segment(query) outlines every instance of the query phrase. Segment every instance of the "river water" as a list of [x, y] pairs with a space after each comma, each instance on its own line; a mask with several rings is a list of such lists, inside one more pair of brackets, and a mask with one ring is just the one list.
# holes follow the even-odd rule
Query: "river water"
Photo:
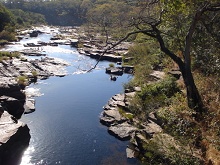
[[[29, 126], [31, 137], [30, 143], [22, 158], [21, 165], [54, 165], [58, 164], [67, 165], [132, 165], [140, 164], [134, 159], [127, 159], [125, 150], [128, 143], [127, 141], [121, 141], [108, 134], [106, 127], [99, 123], [99, 118], [102, 108], [113, 95], [123, 92], [123, 84], [129, 81], [130, 76], [125, 74], [117, 79], [117, 81], [110, 81], [109, 75], [105, 74], [105, 69], [109, 64], [109, 62], [100, 62], [97, 68], [91, 72], [85, 73], [81, 70], [86, 70], [96, 63], [96, 61], [78, 53], [76, 49], [66, 45], [60, 45], [57, 47], [46, 46], [42, 48], [49, 57], [54, 57], [63, 59], [71, 64], [67, 68], [68, 75], [64, 77], [51, 77], [46, 80], [41, 80], [36, 83], [29, 86], [27, 90], [37, 92], [42, 96], [36, 97], [36, 111], [30, 114], [23, 116], [21, 120]], [[23, 45], [28, 42], [48, 41], [52, 34], [43, 34], [36, 38], [22, 39], [19, 44], [9, 46], [5, 50], [20, 50], [24, 48]]]

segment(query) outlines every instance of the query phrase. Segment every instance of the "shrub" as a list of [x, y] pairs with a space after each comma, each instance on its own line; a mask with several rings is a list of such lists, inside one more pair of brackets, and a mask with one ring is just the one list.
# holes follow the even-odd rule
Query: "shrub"
[[0, 59], [2, 60], [6, 60], [10, 58], [15, 57], [17, 58], [20, 57], [20, 53], [18, 52], [11, 52], [5, 51], [1, 51], [0, 54]]
[[147, 115], [148, 114], [156, 109], [169, 104], [170, 100], [171, 97], [177, 92], [179, 92], [179, 88], [177, 86], [176, 79], [172, 77], [168, 77], [163, 80], [159, 82], [153, 84], [149, 84], [142, 87], [141, 91], [136, 94], [134, 98], [132, 98], [130, 107], [129, 107], [134, 114], [141, 120], [145, 120]]
[[17, 76], [17, 81], [19, 85], [25, 86], [28, 85], [28, 77], [26, 76], [19, 76], [18, 78]]
[[33, 77], [37, 77], [38, 74], [37, 71], [33, 70], [32, 73]]
[[110, 62], [109, 67], [115, 67], [115, 66], [112, 62], [111, 64]]

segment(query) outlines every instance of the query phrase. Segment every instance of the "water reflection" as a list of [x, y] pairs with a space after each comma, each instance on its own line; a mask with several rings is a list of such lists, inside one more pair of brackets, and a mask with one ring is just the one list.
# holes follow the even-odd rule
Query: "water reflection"
[[[128, 160], [125, 153], [127, 142], [118, 140], [108, 134], [107, 128], [99, 123], [99, 115], [102, 111], [102, 107], [108, 100], [111, 96], [123, 91], [122, 85], [130, 79], [125, 75], [117, 78], [117, 81], [110, 81], [109, 76], [105, 74], [104, 68], [108, 66], [109, 62], [104, 61], [100, 63], [96, 69], [88, 73], [87, 70], [96, 63], [96, 61], [78, 53], [77, 53], [75, 48], [72, 48], [68, 45], [61, 45], [57, 47], [46, 46], [42, 48], [49, 57], [61, 58], [71, 64], [66, 68], [69, 75], [61, 78], [57, 77], [50, 77], [49, 79], [39, 81], [35, 84], [32, 84], [26, 89], [30, 96], [36, 98], [36, 111], [31, 114], [22, 116], [22, 119], [29, 127], [31, 131], [31, 139], [29, 147], [25, 152], [22, 158], [21, 165], [52, 165], [56, 164], [71, 165], [86, 165], [91, 164], [95, 165], [106, 164], [138, 164], [137, 161]], [[47, 39], [49, 38], [49, 34], [44, 34], [44, 35], [39, 35], [40, 39], [34, 39], [34, 41], [26, 39], [20, 43], [35, 42], [40, 40], [44, 41], [43, 36]], [[14, 45], [11, 46], [15, 49]]]

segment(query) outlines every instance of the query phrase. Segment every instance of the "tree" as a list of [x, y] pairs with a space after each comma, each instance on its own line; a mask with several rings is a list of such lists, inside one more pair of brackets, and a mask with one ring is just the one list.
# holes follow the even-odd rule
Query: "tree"
[[130, 36], [135, 34], [142, 33], [147, 36], [154, 39], [159, 43], [160, 49], [163, 52], [173, 60], [179, 67], [180, 71], [182, 74], [187, 93], [188, 106], [196, 111], [196, 115], [194, 116], [198, 117], [204, 112], [206, 111], [204, 106], [200, 95], [194, 80], [191, 67], [192, 49], [194, 37], [193, 36], [197, 28], [197, 26], [204, 18], [204, 16], [210, 15], [213, 13], [217, 13], [220, 9], [220, 3], [214, 0], [208, 2], [200, 0], [194, 0], [190, 1], [184, 0], [152, 0], [148, 1], [140, 0], [136, 2], [135, 6], [133, 9], [137, 11], [132, 13], [130, 10], [133, 15], [130, 20], [130, 29], [133, 29], [127, 35], [116, 43], [107, 48], [108, 50], [126, 40]]
[[3, 29], [4, 30], [5, 27], [11, 23], [13, 19], [12, 20], [12, 15], [9, 10], [7, 10], [0, 2], [0, 33]]

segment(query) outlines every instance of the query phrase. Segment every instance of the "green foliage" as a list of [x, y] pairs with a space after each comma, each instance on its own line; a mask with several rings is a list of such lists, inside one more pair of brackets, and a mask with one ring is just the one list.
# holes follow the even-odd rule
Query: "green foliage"
[[14, 52], [0, 51], [0, 62], [3, 60], [7, 60], [14, 57], [17, 58], [21, 57], [20, 56], [20, 53], [18, 52]]
[[30, 12], [26, 12], [20, 9], [13, 9], [10, 11], [14, 14], [15, 20], [16, 22], [18, 27], [31, 26], [31, 25], [42, 24], [46, 24], [46, 22], [44, 16], [42, 14]]
[[1, 33], [0, 31], [0, 39], [2, 40], [11, 41], [15, 41], [16, 40], [15, 35], [15, 33], [13, 32], [8, 31], [8, 29], [5, 30], [4, 29]]
[[160, 164], [179, 165], [199, 165], [201, 164], [200, 160], [192, 155], [188, 149], [184, 145], [182, 146], [170, 136], [165, 134], [156, 134], [153, 138], [143, 145], [145, 150], [145, 154], [143, 155], [142, 160], [144, 162], [151, 162], [151, 164]]
[[14, 41], [15, 40], [14, 29], [14, 19], [12, 13], [0, 3], [0, 40]]
[[109, 67], [115, 67], [115, 66], [112, 62], [111, 64], [110, 62]]
[[[86, 15], [88, 4], [87, 6], [85, 0], [68, 0], [40, 1], [19, 1], [19, 3], [17, 3], [17, 1], [12, 0], [8, 0], [8, 1], [4, 3], [8, 8], [13, 9], [20, 9], [24, 11], [25, 11], [25, 15], [27, 16], [28, 22], [23, 16], [17, 15], [19, 16], [15, 19], [20, 25], [25, 23], [23, 21], [31, 23], [29, 24], [34, 24], [37, 22], [44, 22], [42, 15], [44, 15], [47, 23], [49, 24], [58, 25], [81, 25], [83, 21], [84, 23], [85, 17], [85, 13]], [[14, 11], [17, 13], [22, 15], [24, 14], [20, 11]], [[32, 13], [39, 13], [38, 16], [35, 14]], [[33, 20], [29, 19], [32, 16]]]
[[128, 113], [124, 110], [122, 108], [118, 108], [119, 113], [124, 117], [130, 120], [131, 120], [135, 117], [134, 116], [132, 113]]
[[18, 77], [17, 78], [17, 83], [22, 86], [24, 86], [28, 85], [28, 81], [29, 81], [27, 76], [20, 76]]
[[5, 27], [11, 24], [13, 20], [12, 17], [12, 15], [8, 9], [6, 9], [0, 2], [0, 32], [5, 29]]
[[168, 104], [170, 99], [175, 93], [179, 92], [179, 88], [178, 88], [176, 83], [176, 79], [172, 77], [167, 77], [167, 78], [159, 82], [142, 86], [142, 88], [140, 92], [137, 92], [136, 96], [132, 99], [130, 107], [131, 110], [135, 115], [136, 116], [141, 119], [144, 120], [146, 119], [146, 115], [155, 110], [156, 109], [157, 109]]
[[33, 77], [37, 77], [38, 74], [37, 71], [33, 70], [32, 73]]
[[158, 47], [153, 41], [151, 42], [138, 43], [133, 46], [129, 48], [129, 51], [126, 57], [130, 57], [133, 59], [131, 60], [130, 60], [128, 64], [131, 65], [133, 65], [135, 67], [134, 80], [138, 84], [143, 84], [147, 82], [148, 82], [150, 73], [155, 66], [159, 65], [160, 61], [161, 63], [160, 53], [158, 53]]

